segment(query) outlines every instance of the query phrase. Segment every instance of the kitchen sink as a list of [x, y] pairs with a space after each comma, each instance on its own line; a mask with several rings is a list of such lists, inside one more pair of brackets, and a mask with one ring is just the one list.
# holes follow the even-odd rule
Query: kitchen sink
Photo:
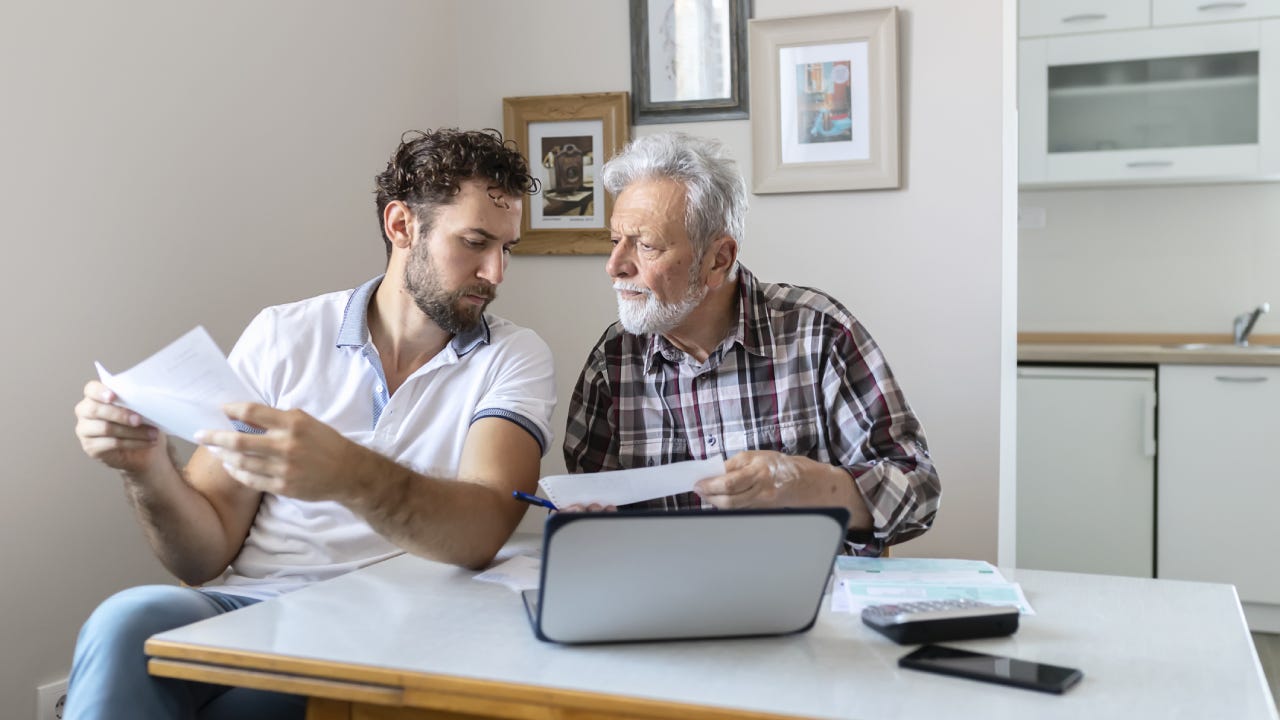
[[1229, 343], [1184, 343], [1180, 344], [1164, 345], [1164, 348], [1180, 350], [1195, 350], [1219, 352], [1280, 351], [1280, 345], [1252, 344], [1245, 346], [1241, 346]]

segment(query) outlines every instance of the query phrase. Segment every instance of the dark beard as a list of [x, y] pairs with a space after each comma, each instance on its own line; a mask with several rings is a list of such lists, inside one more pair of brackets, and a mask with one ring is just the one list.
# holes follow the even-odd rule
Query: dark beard
[[[456, 335], [473, 329], [478, 326], [488, 305], [496, 296], [495, 287], [487, 284], [466, 287], [450, 292], [443, 290], [437, 277], [434, 265], [423, 241], [416, 247], [404, 272], [404, 286], [420, 310], [444, 331]], [[460, 302], [467, 295], [487, 296], [488, 300], [482, 307]]]
[[489, 303], [477, 307], [470, 304], [461, 304], [460, 299], [465, 295], [482, 293], [475, 290], [464, 290], [442, 296], [438, 295], [428, 298], [413, 294], [414, 300], [418, 308], [446, 332], [456, 335], [473, 329], [478, 326]]

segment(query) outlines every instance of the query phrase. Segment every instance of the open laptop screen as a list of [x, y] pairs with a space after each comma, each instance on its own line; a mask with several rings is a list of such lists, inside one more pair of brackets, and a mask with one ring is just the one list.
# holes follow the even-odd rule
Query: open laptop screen
[[791, 633], [807, 630], [815, 620], [834, 558], [844, 538], [848, 514], [842, 507], [768, 510], [583, 513], [555, 513], [548, 518], [544, 534], [542, 574], [540, 589], [526, 592], [526, 604], [537, 637], [551, 642], [578, 643], [743, 636]]

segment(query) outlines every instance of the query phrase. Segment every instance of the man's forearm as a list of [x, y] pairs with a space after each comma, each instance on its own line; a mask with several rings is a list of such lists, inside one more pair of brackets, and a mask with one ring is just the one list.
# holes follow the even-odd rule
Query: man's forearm
[[226, 548], [226, 537], [216, 512], [208, 500], [188, 484], [178, 468], [171, 443], [167, 460], [146, 472], [137, 474], [122, 473], [126, 494], [135, 510], [137, 518], [154, 552], [166, 568], [182, 581], [192, 585], [202, 584], [220, 574], [234, 557], [235, 552]]
[[796, 506], [821, 506], [844, 507], [850, 511], [849, 529], [870, 530], [874, 525], [873, 517], [850, 475], [844, 468], [806, 458], [794, 458], [802, 463], [801, 472], [803, 480], [790, 495], [789, 502]]
[[423, 557], [466, 567], [479, 568], [489, 563], [509, 537], [519, 517], [510, 513], [513, 501], [492, 488], [468, 481], [439, 479], [415, 472], [369, 449], [354, 444], [351, 451], [359, 454], [352, 466], [358, 489], [344, 502], [380, 534], [400, 547]]

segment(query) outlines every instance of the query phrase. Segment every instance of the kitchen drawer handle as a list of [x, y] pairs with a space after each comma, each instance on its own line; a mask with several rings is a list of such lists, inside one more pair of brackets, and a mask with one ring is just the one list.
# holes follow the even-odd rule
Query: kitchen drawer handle
[[1146, 161], [1132, 161], [1127, 163], [1127, 167], [1132, 168], [1157, 168], [1170, 167], [1173, 165], [1173, 161], [1163, 160], [1150, 160]]
[[1081, 22], [1088, 22], [1105, 20], [1108, 16], [1104, 13], [1082, 13], [1062, 18], [1061, 22], [1065, 24]]
[[1197, 7], [1197, 11], [1206, 12], [1216, 10], [1233, 10], [1245, 8], [1248, 2], [1214, 2], [1201, 5]]
[[1225, 376], [1219, 375], [1214, 377], [1217, 381], [1233, 383], [1260, 383], [1268, 381], [1268, 377], [1264, 376]]

